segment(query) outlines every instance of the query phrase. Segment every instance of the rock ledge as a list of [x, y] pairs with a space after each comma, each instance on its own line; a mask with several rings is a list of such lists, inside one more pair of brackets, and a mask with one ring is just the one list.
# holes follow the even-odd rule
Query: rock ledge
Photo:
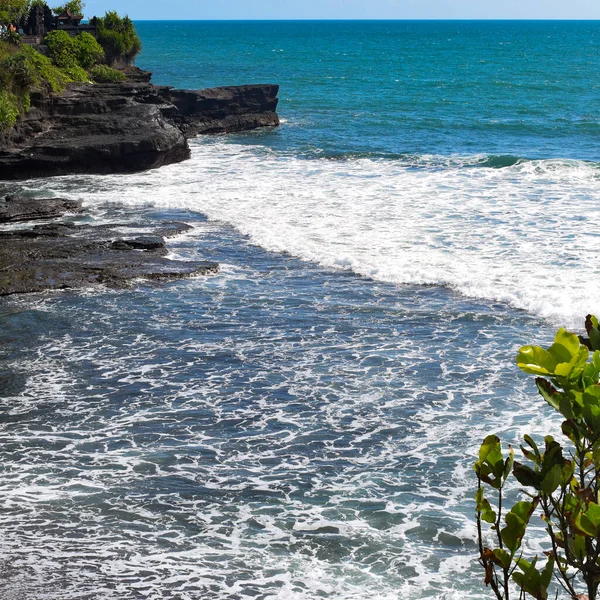
[[153, 85], [149, 81], [150, 73], [131, 67], [127, 70], [128, 80], [118, 84], [72, 84], [63, 94], [31, 94], [32, 107], [9, 134], [0, 139], [0, 181], [80, 173], [119, 173], [140, 171], [184, 160], [190, 155], [187, 139], [198, 134], [233, 132], [280, 125], [276, 111], [278, 85], [265, 84], [224, 87], [193, 91]]

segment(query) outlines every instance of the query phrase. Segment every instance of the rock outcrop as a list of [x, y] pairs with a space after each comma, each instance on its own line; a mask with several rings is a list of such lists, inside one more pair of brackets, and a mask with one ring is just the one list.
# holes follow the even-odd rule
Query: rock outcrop
[[62, 198], [42, 199], [36, 199], [12, 195], [8, 195], [4, 200], [0, 200], [0, 223], [9, 223], [36, 220], [52, 219], [63, 215], [67, 212], [77, 213], [82, 211], [82, 207], [81, 202]]
[[277, 106], [278, 85], [249, 85], [190, 91], [149, 84], [150, 73], [130, 67], [127, 81], [115, 84], [73, 84], [62, 94], [31, 94], [31, 108], [10, 134], [0, 141], [0, 179], [6, 180], [80, 173], [115, 173], [139, 171], [185, 160], [190, 154], [187, 138], [204, 133], [224, 133], [278, 125]]
[[[133, 279], [170, 280], [219, 272], [218, 263], [201, 261], [184, 261], [168, 259], [165, 239], [191, 229], [188, 224], [177, 222], [160, 222], [150, 225], [146, 223], [122, 223], [110, 225], [79, 225], [69, 221], [54, 221], [24, 229], [0, 231], [0, 296], [18, 293], [35, 292], [51, 289], [77, 288], [99, 286], [124, 287]], [[38, 220], [43, 218], [39, 206], [52, 207], [52, 216], [81, 210], [80, 203], [55, 199], [30, 199], [13, 196], [6, 204], [12, 205], [21, 222], [26, 219]], [[123, 234], [129, 229], [132, 233], [131, 237]], [[57, 207], [63, 202], [62, 211]]]

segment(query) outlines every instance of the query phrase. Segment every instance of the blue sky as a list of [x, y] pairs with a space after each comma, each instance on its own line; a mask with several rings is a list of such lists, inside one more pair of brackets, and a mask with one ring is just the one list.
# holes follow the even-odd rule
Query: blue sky
[[135, 19], [320, 19], [600, 19], [600, 0], [499, 0], [488, 2], [481, 0], [229, 0], [223, 1], [205, 0], [105, 0], [87, 0], [85, 16], [101, 15], [107, 10], [114, 9]]

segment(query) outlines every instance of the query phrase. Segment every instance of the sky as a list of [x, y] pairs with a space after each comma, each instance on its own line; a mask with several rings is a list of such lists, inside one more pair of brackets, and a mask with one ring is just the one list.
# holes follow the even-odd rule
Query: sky
[[224, 2], [211, 0], [124, 0], [86, 0], [85, 16], [102, 15], [108, 10], [116, 10], [121, 14], [127, 14], [135, 20], [173, 19], [177, 20], [284, 19], [600, 19], [600, 0], [498, 0], [494, 1], [476, 0], [228, 0]]

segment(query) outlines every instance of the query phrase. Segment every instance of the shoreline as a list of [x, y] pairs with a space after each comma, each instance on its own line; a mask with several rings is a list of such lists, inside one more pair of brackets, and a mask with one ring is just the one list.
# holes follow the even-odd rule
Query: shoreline
[[[127, 81], [119, 84], [72, 85], [65, 93], [33, 97], [32, 108], [12, 132], [12, 143], [0, 148], [0, 180], [6, 181], [83, 173], [92, 174], [123, 173], [142, 171], [186, 160], [191, 155], [187, 139], [202, 134], [226, 133], [280, 125], [276, 111], [278, 85], [243, 85], [192, 91], [150, 84], [150, 72], [130, 66]], [[49, 290], [82, 288], [100, 285], [123, 288], [135, 279], [170, 280], [219, 272], [218, 263], [203, 261], [180, 261], [167, 258], [166, 239], [189, 228], [185, 223], [164, 222], [102, 226], [76, 223], [63, 217], [83, 212], [80, 203], [58, 198], [30, 198], [16, 194], [0, 200], [0, 296]], [[142, 235], [123, 236], [117, 229], [124, 226], [143, 228]], [[5, 229], [1, 226], [24, 222], [25, 228]]]

